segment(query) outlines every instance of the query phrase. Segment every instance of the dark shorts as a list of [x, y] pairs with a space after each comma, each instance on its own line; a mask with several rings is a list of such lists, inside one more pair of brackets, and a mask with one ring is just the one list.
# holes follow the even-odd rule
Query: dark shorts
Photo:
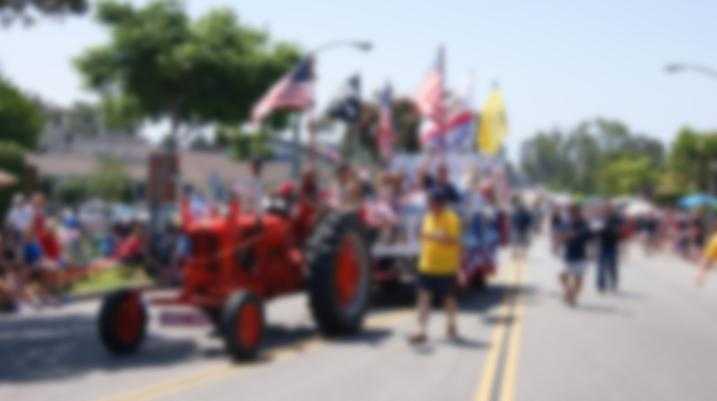
[[516, 230], [512, 238], [514, 247], [515, 246], [522, 247], [527, 247], [530, 243], [530, 239], [528, 230]]
[[419, 289], [430, 292], [435, 299], [442, 299], [448, 296], [455, 296], [457, 291], [456, 278], [454, 275], [435, 275], [419, 274], [417, 284]]

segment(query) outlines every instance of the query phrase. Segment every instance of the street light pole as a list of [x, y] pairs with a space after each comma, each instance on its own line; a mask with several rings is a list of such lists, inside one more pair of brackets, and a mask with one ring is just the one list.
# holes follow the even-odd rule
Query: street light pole
[[711, 68], [712, 67], [697, 64], [679, 63], [670, 63], [665, 66], [664, 69], [666, 73], [673, 74], [679, 73], [687, 71], [693, 71], [713, 79], [717, 80], [717, 69]]
[[[308, 52], [307, 55], [314, 57], [318, 54], [329, 50], [341, 47], [351, 47], [363, 52], [368, 52], [373, 48], [373, 44], [369, 41], [363, 40], [341, 39], [343, 40], [333, 40], [325, 43]], [[301, 122], [300, 113], [295, 114], [293, 124], [293, 135], [292, 140], [294, 150], [292, 160], [292, 171], [294, 178], [299, 178], [300, 174], [301, 160], [300, 137]], [[310, 142], [312, 145], [312, 152], [313, 150], [313, 127], [310, 127], [311, 131], [309, 133], [311, 137]]]
[[356, 49], [364, 52], [368, 52], [373, 48], [373, 44], [369, 41], [363, 40], [355, 40], [343, 39], [341, 40], [333, 40], [325, 43], [313, 49], [313, 50], [308, 53], [315, 56], [318, 53], [323, 52], [330, 49], [340, 47], [352, 47]]

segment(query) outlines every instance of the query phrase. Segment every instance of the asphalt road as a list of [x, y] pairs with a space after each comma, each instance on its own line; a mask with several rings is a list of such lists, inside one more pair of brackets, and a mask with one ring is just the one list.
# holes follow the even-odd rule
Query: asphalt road
[[408, 345], [405, 338], [414, 329], [415, 317], [408, 303], [389, 302], [376, 308], [369, 317], [363, 334], [352, 338], [328, 340], [317, 336], [303, 294], [271, 301], [267, 310], [270, 326], [262, 358], [250, 364], [234, 364], [224, 355], [222, 342], [208, 335], [208, 327], [169, 329], [152, 324], [149, 338], [137, 355], [119, 359], [106, 354], [97, 340], [94, 316], [99, 304], [88, 301], [50, 310], [0, 317], [0, 400], [22, 401], [63, 400], [91, 401], [208, 400], [505, 400], [540, 401], [569, 400], [714, 400], [717, 396], [717, 275], [702, 290], [693, 287], [693, 268], [671, 256], [661, 253], [645, 256], [641, 249], [632, 249], [623, 261], [622, 292], [601, 297], [594, 289], [592, 273], [579, 305], [573, 309], [562, 304], [556, 277], [560, 264], [549, 252], [544, 241], [538, 240], [525, 263], [515, 263], [504, 257], [500, 273], [486, 290], [463, 298], [459, 324], [464, 340], [456, 344], [445, 341], [443, 313], [435, 313], [431, 322], [431, 342], [419, 348]]

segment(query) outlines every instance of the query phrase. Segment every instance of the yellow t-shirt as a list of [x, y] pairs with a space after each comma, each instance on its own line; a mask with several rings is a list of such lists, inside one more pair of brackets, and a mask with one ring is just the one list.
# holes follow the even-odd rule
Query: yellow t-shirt
[[711, 262], [717, 262], [717, 234], [713, 234], [710, 238], [703, 252], [704, 254], [704, 258]]
[[432, 235], [446, 233], [457, 240], [457, 244], [445, 244], [438, 241], [422, 239], [419, 263], [419, 272], [423, 274], [436, 275], [451, 275], [456, 273], [460, 265], [461, 251], [461, 224], [458, 215], [453, 211], [446, 208], [438, 216], [429, 211], [424, 217], [421, 230], [422, 234]]

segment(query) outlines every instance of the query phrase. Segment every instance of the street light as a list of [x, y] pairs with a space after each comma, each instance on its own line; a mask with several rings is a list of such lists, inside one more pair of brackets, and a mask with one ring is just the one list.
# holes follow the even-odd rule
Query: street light
[[339, 47], [352, 47], [358, 50], [365, 52], [372, 50], [373, 46], [372, 42], [365, 40], [361, 40], [344, 39], [340, 40], [335, 40], [327, 42], [317, 47], [308, 53], [314, 55], [320, 52]]
[[680, 63], [668, 63], [664, 68], [665, 72], [670, 74], [674, 74], [683, 72], [687, 71], [691, 71], [699, 73], [713, 79], [717, 79], [717, 70], [713, 68], [707, 66], [694, 64]]

